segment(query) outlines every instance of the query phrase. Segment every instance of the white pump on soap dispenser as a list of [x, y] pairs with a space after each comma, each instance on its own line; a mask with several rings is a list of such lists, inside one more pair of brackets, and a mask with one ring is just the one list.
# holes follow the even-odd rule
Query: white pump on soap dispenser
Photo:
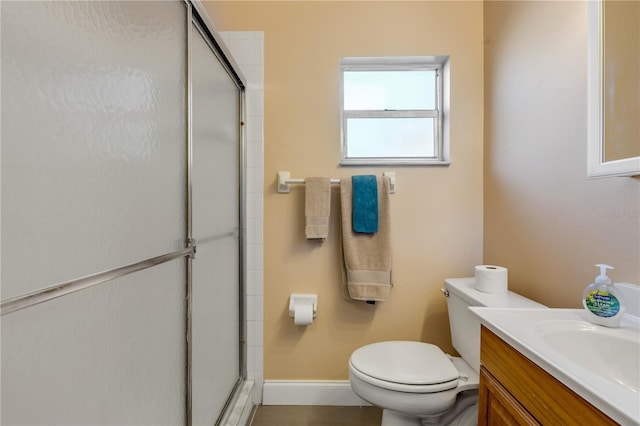
[[614, 269], [613, 267], [605, 264], [595, 264], [601, 270], [600, 275], [596, 277], [595, 282], [587, 287], [583, 294], [583, 306], [589, 314], [589, 320], [596, 324], [611, 327], [619, 327], [624, 312], [624, 308], [620, 294], [615, 289], [606, 273], [606, 269]]

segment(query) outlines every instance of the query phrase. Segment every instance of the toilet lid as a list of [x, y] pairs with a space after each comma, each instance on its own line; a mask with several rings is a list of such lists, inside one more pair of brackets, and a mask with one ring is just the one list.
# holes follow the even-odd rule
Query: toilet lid
[[362, 373], [377, 379], [389, 382], [412, 385], [427, 385], [444, 383], [458, 380], [459, 375], [458, 371], [448, 356], [438, 347], [428, 343], [408, 341], [388, 341], [367, 345], [356, 350], [351, 357], [351, 365]]

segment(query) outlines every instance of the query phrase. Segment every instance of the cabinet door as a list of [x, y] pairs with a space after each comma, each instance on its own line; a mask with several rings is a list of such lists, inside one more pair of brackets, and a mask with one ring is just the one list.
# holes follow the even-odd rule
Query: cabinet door
[[537, 425], [541, 424], [499, 383], [484, 367], [481, 367], [480, 376], [478, 426], [492, 426], [533, 425]]

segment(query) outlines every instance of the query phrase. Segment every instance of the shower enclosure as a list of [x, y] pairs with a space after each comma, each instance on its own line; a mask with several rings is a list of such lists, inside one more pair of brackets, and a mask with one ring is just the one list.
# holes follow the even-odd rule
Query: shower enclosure
[[245, 81], [196, 1], [0, 2], [1, 30], [1, 205], [1, 318], [1, 424], [213, 424], [220, 421], [232, 396], [245, 378], [243, 290], [244, 274], [244, 95]]

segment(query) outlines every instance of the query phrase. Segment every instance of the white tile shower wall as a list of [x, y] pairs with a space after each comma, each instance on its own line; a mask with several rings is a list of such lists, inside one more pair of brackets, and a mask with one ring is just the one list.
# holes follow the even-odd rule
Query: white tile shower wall
[[264, 115], [263, 94], [264, 37], [263, 32], [219, 32], [222, 38], [247, 81], [246, 100], [246, 132], [247, 150], [246, 154], [247, 174], [246, 214], [247, 226], [246, 250], [247, 258], [247, 298], [246, 302], [247, 328], [247, 367], [248, 379], [255, 380], [254, 403], [260, 403], [262, 399], [263, 371], [263, 200], [264, 152], [263, 119]]

